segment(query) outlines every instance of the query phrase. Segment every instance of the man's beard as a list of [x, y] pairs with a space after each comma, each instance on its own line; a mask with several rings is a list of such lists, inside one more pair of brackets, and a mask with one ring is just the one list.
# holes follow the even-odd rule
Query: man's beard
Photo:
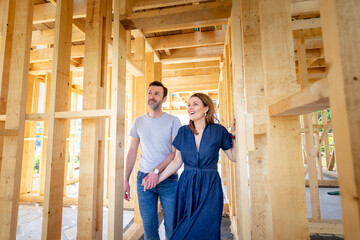
[[[151, 110], [156, 110], [160, 107], [161, 103], [162, 102], [156, 102], [156, 101], [151, 99], [151, 100], [148, 100], [147, 105], [148, 103], [149, 108], [153, 109]], [[150, 102], [151, 101], [155, 102], [154, 104], [150, 104]]]

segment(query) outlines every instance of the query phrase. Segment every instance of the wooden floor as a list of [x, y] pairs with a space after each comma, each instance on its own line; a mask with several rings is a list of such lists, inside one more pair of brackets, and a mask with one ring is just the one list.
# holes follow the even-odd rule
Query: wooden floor
[[[221, 235], [221, 240], [233, 240], [233, 234], [231, 233], [230, 224], [230, 219], [228, 217], [224, 217], [222, 218]], [[143, 236], [138, 240], [144, 240], [144, 236]]]

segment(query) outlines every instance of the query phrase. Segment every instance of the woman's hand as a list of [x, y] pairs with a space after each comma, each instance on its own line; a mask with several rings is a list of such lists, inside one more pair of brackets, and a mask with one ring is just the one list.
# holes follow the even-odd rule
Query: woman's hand
[[153, 172], [150, 172], [147, 176], [143, 178], [142, 183], [141, 185], [144, 186], [144, 192], [149, 189], [155, 188], [157, 184], [159, 177], [158, 175]]
[[235, 129], [236, 125], [235, 127], [236, 123], [236, 118], [234, 118], [230, 129], [233, 136], [234, 134], [235, 136], [235, 132], [236, 128]]

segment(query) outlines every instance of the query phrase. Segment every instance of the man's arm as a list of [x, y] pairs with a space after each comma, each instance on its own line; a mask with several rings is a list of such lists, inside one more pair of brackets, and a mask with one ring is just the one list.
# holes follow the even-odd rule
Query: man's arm
[[127, 154], [126, 161], [125, 171], [124, 186], [124, 199], [129, 201], [130, 199], [130, 190], [129, 179], [135, 164], [136, 159], [139, 145], [140, 141], [140, 139], [132, 136], [129, 149]]
[[[159, 176], [152, 171], [148, 175], [144, 180], [142, 184], [144, 186], [144, 190], [154, 188], [157, 184]], [[155, 167], [155, 169], [158, 169], [160, 173], [165, 169], [174, 158], [175, 156], [176, 150], [172, 145], [172, 151], [160, 164]], [[172, 138], [172, 142], [174, 141], [175, 137], [174, 135]]]

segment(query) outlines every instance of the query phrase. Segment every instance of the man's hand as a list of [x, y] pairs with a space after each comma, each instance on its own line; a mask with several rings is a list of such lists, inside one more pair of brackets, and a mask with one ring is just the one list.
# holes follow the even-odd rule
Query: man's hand
[[124, 181], [124, 199], [128, 201], [130, 201], [130, 186], [128, 181]]
[[149, 190], [147, 189], [151, 189], [155, 187], [156, 187], [158, 180], [159, 176], [153, 172], [150, 172], [143, 180], [142, 184], [144, 187], [144, 191]]

